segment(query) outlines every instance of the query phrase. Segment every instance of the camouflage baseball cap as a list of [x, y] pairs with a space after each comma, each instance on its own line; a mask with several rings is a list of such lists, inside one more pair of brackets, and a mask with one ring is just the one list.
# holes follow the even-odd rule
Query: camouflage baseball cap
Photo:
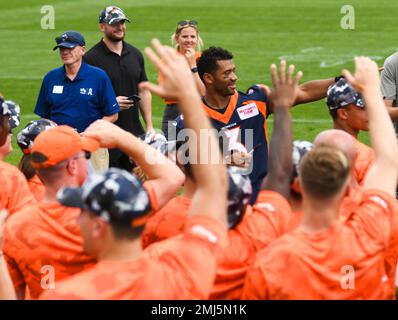
[[5, 116], [7, 115], [10, 116], [12, 115], [12, 111], [10, 109], [8, 104], [0, 97], [0, 115]]
[[111, 224], [123, 224], [135, 227], [141, 226], [146, 222], [146, 218], [151, 211], [150, 195], [136, 176], [129, 173], [127, 171], [116, 168], [112, 168], [102, 174], [94, 173], [89, 176], [86, 182], [79, 188], [66, 187], [60, 190], [57, 195], [57, 199], [62, 205], [70, 207], [75, 207], [87, 210], [99, 216]]
[[23, 130], [18, 133], [17, 138], [17, 143], [20, 148], [24, 154], [30, 154], [31, 150], [33, 146], [33, 142], [40, 133], [49, 129], [56, 127], [57, 125], [56, 123], [50, 120], [46, 119], [40, 119], [36, 120], [32, 120], [25, 126]]
[[363, 96], [358, 92], [349, 84], [345, 78], [341, 78], [334, 84], [329, 87], [327, 92], [326, 103], [330, 111], [352, 104], [356, 105], [357, 107], [364, 108], [365, 106]]
[[233, 228], [240, 223], [245, 213], [247, 205], [248, 205], [252, 194], [252, 186], [248, 175], [244, 175], [240, 174], [238, 170], [234, 167], [228, 167], [228, 206], [227, 211], [228, 215], [228, 226], [230, 229]]
[[20, 123], [20, 107], [16, 102], [9, 100], [5, 100], [4, 102], [7, 106], [10, 113], [8, 114], [10, 115], [9, 120], [10, 130], [15, 129]]
[[126, 21], [130, 22], [130, 21], [126, 16], [122, 9], [118, 7], [113, 6], [109, 6], [104, 9], [100, 12], [99, 19], [99, 23], [106, 23], [110, 25], [118, 23], [120, 21]]

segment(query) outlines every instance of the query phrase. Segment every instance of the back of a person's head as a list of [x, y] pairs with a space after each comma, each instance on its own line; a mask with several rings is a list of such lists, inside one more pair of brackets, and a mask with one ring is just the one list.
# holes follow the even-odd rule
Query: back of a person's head
[[337, 149], [343, 152], [347, 155], [350, 162], [354, 163], [357, 157], [357, 149], [355, 143], [355, 138], [348, 133], [342, 130], [338, 129], [329, 129], [325, 130], [318, 134], [314, 140], [314, 145], [319, 147], [320, 146], [329, 146]]
[[330, 199], [339, 194], [346, 182], [351, 170], [350, 163], [343, 152], [331, 146], [317, 146], [306, 154], [301, 162], [299, 166], [301, 187], [303, 191], [313, 198], [322, 200], [323, 199]]
[[217, 65], [217, 61], [232, 60], [233, 56], [231, 52], [219, 47], [213, 47], [213, 46], [203, 51], [201, 57], [197, 60], [198, 73], [203, 82], [203, 77], [205, 73], [213, 74], [217, 70], [218, 66]]

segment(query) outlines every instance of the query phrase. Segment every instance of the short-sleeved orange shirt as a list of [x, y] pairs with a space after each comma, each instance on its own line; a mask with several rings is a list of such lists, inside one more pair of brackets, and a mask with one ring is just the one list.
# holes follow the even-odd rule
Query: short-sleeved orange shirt
[[243, 299], [391, 299], [391, 292], [384, 265], [384, 253], [387, 247], [391, 234], [391, 224], [396, 204], [396, 200], [381, 191], [367, 190], [361, 194], [360, 204], [345, 218], [341, 218], [329, 229], [316, 233], [306, 233], [299, 229], [284, 235], [258, 254], [254, 263], [247, 274], [243, 295]]
[[257, 252], [266, 247], [273, 241], [285, 233], [291, 216], [291, 209], [286, 199], [277, 192], [267, 190], [261, 191], [253, 208], [249, 206], [241, 223], [234, 229], [229, 230], [228, 235], [230, 244], [228, 250], [225, 251], [220, 261], [215, 282], [210, 299], [241, 299], [245, 276]]
[[37, 175], [35, 175], [29, 180], [28, 181], [28, 185], [30, 190], [36, 201], [42, 201], [45, 195], [45, 186]]
[[[290, 207], [287, 201], [279, 194], [272, 191], [261, 191], [254, 207], [248, 206], [241, 223], [234, 228], [228, 231], [229, 246], [222, 256], [217, 271], [216, 279], [209, 299], [240, 299], [242, 292], [245, 276], [248, 269], [256, 252], [264, 248], [272, 241], [283, 234], [286, 230], [291, 214]], [[185, 198], [181, 198], [171, 202], [153, 216], [151, 225], [146, 230], [146, 239], [163, 240], [168, 237], [176, 236], [184, 225], [188, 215], [190, 200]], [[160, 252], [168, 248], [159, 243], [148, 247], [149, 252], [155, 251]], [[147, 240], [146, 244], [153, 243]]]
[[[395, 296], [396, 289], [395, 285], [396, 273], [397, 262], [398, 256], [398, 203], [396, 200], [395, 204], [396, 204], [395, 208], [392, 222], [391, 227], [391, 237], [387, 248], [385, 252], [385, 256], [384, 260], [386, 272], [390, 282], [391, 291], [393, 296]], [[345, 219], [349, 218], [351, 214], [357, 207], [361, 205], [362, 199], [363, 189], [359, 188], [352, 189], [351, 187], [348, 197], [345, 198], [341, 207], [340, 213], [341, 219], [345, 220]]]
[[27, 206], [16, 214], [9, 217], [4, 227], [3, 250], [13, 282], [17, 292], [28, 286], [32, 299], [37, 298], [44, 289], [51, 287], [51, 283], [57, 284], [61, 280], [90, 267], [95, 263], [95, 259], [83, 253], [83, 241], [76, 220], [80, 213], [80, 209], [64, 207], [57, 203], [42, 202]]
[[359, 185], [363, 185], [364, 181], [364, 179], [369, 169], [372, 165], [374, 161], [375, 155], [374, 150], [368, 146], [362, 143], [356, 139], [354, 139], [357, 151], [357, 158], [354, 164], [354, 175]]
[[207, 299], [214, 281], [218, 258], [227, 245], [226, 228], [211, 217], [196, 215], [189, 218], [183, 235], [158, 243], [164, 248], [157, 253], [156, 248], [158, 244], [154, 244], [144, 251], [143, 255], [136, 259], [128, 261], [101, 261], [92, 269], [81, 273], [70, 278], [59, 284], [55, 290], [47, 290], [40, 299], [93, 299], [97, 300], [170, 299]]
[[161, 241], [182, 233], [189, 211], [191, 203], [191, 199], [182, 196], [178, 196], [170, 200], [163, 208], [162, 208], [149, 217], [141, 238], [143, 247], [144, 248], [155, 242]]
[[29, 188], [25, 177], [19, 170], [19, 169], [12, 165], [2, 161], [0, 161], [0, 174], [3, 176], [5, 184], [2, 187], [3, 192], [7, 195], [4, 204], [10, 215], [11, 215], [23, 208], [27, 205], [36, 202], [36, 201], [31, 193]]

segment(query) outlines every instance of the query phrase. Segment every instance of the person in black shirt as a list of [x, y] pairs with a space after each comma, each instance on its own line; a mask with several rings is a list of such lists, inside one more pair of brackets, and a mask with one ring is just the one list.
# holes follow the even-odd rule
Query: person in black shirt
[[[119, 117], [115, 124], [137, 136], [143, 135], [145, 131], [139, 119], [139, 109], [146, 124], [146, 131], [153, 131], [151, 106], [152, 102], [152, 97], [150, 91], [138, 91], [138, 84], [147, 80], [144, 63], [144, 59], [142, 54], [138, 49], [124, 41], [125, 34], [126, 30], [125, 21], [130, 22], [122, 10], [122, 9], [112, 6], [102, 10], [99, 17], [99, 28], [103, 34], [103, 38], [86, 53], [84, 57], [87, 63], [103, 69], [110, 77], [117, 99], [120, 109]], [[129, 157], [117, 149], [110, 149], [110, 167], [116, 167], [131, 171], [133, 164], [129, 161]], [[139, 95], [140, 101], [131, 99], [131, 95]]]

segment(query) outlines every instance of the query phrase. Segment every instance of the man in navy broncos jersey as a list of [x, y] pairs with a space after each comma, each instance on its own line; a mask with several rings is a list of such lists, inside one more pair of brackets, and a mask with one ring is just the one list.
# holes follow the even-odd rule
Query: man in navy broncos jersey
[[[272, 97], [272, 91], [264, 85], [257, 85], [250, 87], [247, 93], [237, 92], [235, 84], [238, 79], [232, 53], [221, 48], [211, 47], [203, 52], [197, 64], [199, 75], [205, 85], [206, 91], [202, 101], [203, 106], [216, 129], [224, 131], [229, 139], [229, 150], [243, 151], [247, 154], [252, 153], [252, 169], [250, 175], [253, 189], [252, 204], [256, 199], [263, 179], [267, 173], [268, 146], [267, 127], [266, 119], [273, 112]], [[328, 87], [333, 83], [334, 79], [309, 81], [299, 86], [294, 105], [315, 101], [324, 98]], [[280, 77], [285, 77], [285, 62], [281, 62]], [[293, 66], [288, 68], [288, 73], [293, 73]], [[177, 123], [177, 130], [182, 123], [181, 118]]]

